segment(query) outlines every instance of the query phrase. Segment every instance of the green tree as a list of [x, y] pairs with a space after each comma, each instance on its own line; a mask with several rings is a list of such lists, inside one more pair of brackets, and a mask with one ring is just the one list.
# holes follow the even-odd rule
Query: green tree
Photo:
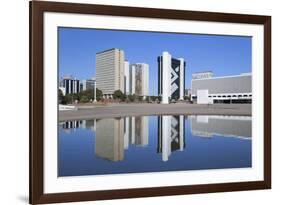
[[79, 102], [79, 95], [77, 94], [66, 94], [65, 96], [65, 100], [66, 104], [71, 104], [75, 102], [77, 99]]
[[59, 104], [66, 104], [66, 100], [64, 95], [63, 94], [62, 90], [60, 88], [58, 91], [58, 98]]
[[89, 99], [94, 99], [94, 90], [93, 89], [90, 89], [82, 91], [78, 94], [80, 102], [82, 99], [82, 97], [84, 102], [86, 99], [91, 100]]
[[137, 96], [138, 101], [143, 101], [143, 96]]
[[156, 101], [157, 97], [155, 96], [150, 96], [151, 101]]
[[99, 101], [103, 98], [103, 92], [97, 88], [96, 89], [96, 100]]
[[114, 90], [113, 97], [115, 99], [122, 99], [120, 100], [126, 99], [126, 94], [125, 96], [121, 90], [116, 90], [115, 92]]
[[128, 95], [128, 98], [130, 102], [134, 102], [136, 99], [136, 95], [134, 94], [132, 95]]
[[90, 98], [89, 100], [88, 96], [84, 95], [80, 98], [80, 102], [85, 103], [89, 102]]

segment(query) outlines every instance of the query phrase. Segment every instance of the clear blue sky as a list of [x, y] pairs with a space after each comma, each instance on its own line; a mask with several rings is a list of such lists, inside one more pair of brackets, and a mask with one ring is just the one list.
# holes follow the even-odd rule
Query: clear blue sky
[[95, 75], [95, 53], [112, 48], [119, 48], [124, 50], [126, 59], [131, 63], [147, 63], [150, 67], [150, 95], [157, 95], [158, 74], [157, 56], [161, 55], [163, 51], [168, 51], [173, 57], [177, 58], [181, 57], [185, 59], [186, 63], [185, 88], [190, 88], [191, 78], [192, 73], [209, 70], [213, 71], [215, 76], [234, 75], [247, 72], [251, 72], [252, 68], [252, 62], [251, 58], [252, 52], [252, 37], [225, 36], [189, 34], [182, 34], [151, 32], [120, 31], [88, 29], [71, 28], [59, 28], [59, 73], [60, 77], [67, 75], [71, 75], [81, 80], [90, 78]]

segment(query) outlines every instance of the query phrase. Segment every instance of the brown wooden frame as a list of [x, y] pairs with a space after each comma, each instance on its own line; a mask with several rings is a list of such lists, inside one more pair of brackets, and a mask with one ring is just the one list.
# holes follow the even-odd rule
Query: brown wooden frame
[[[160, 196], [218, 192], [235, 191], [261, 189], [271, 189], [271, 16], [247, 15], [206, 12], [159, 9], [96, 5], [86, 4], [66, 3], [31, 1], [30, 4], [30, 99], [30, 145], [30, 203], [33, 204], [82, 201], [113, 199]], [[164, 19], [175, 19], [220, 22], [256, 24], [263, 25], [264, 29], [264, 181], [259, 181], [195, 185], [144, 188], [98, 191], [94, 191], [67, 193], [44, 194], [43, 189], [43, 105], [43, 44], [43, 12], [61, 12], [87, 14], [94, 14], [118, 16], [146, 17]]]

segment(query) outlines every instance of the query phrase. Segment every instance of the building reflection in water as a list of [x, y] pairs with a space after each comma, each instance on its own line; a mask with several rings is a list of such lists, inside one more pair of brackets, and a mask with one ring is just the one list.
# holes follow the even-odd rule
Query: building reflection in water
[[172, 152], [177, 151], [177, 150], [182, 151], [185, 147], [185, 138], [184, 117], [185, 116], [182, 115], [178, 116], [158, 116], [158, 144], [157, 151], [158, 153], [162, 153], [162, 159], [163, 161], [167, 161]]
[[95, 153], [98, 157], [112, 161], [122, 161], [124, 157], [124, 120], [123, 118], [115, 119], [109, 118], [111, 119], [98, 119], [96, 124]]
[[148, 146], [149, 128], [149, 116], [141, 116], [139, 117], [131, 117], [108, 119], [98, 119], [96, 122], [96, 131], [95, 150], [95, 154], [100, 157], [112, 161], [122, 161], [124, 158], [124, 150], [128, 149], [130, 144], [138, 146]]
[[62, 122], [59, 123], [60, 127], [66, 132], [70, 132], [75, 130], [76, 128], [80, 128], [89, 129], [93, 131], [94, 133], [96, 130], [96, 120], [94, 119], [92, 120], [78, 120]]
[[194, 136], [210, 138], [214, 136], [214, 135], [228, 137], [234, 137], [244, 139], [251, 139], [252, 135], [252, 122], [251, 117], [247, 116], [190, 116], [191, 120], [191, 131]]

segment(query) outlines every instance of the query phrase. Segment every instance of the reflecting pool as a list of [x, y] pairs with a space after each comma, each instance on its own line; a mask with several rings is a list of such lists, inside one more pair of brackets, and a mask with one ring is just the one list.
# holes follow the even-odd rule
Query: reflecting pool
[[151, 172], [168, 171], [191, 170], [233, 168], [244, 168], [252, 166], [252, 137], [251, 128], [252, 122], [251, 117], [241, 116], [198, 116], [170, 115], [168, 116], [142, 116], [70, 121], [59, 123], [58, 152], [58, 176], [70, 176], [93, 175], [127, 173]]

